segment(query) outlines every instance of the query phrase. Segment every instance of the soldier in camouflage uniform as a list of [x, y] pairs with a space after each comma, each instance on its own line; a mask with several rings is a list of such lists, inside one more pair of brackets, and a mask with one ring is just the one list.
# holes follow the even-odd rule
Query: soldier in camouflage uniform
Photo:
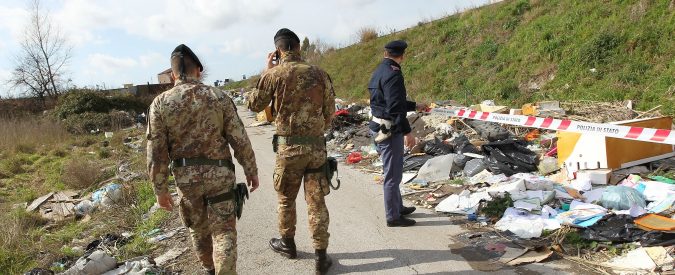
[[[327, 155], [323, 133], [330, 125], [334, 111], [334, 94], [328, 74], [319, 68], [308, 64], [301, 59], [299, 39], [296, 34], [287, 29], [280, 29], [274, 39], [277, 51], [269, 54], [267, 69], [261, 76], [256, 88], [250, 92], [248, 105], [251, 110], [258, 112], [271, 104], [275, 113], [277, 149], [275, 173], [273, 179], [279, 202], [278, 208], [279, 230], [281, 238], [270, 239], [270, 245], [273, 250], [291, 259], [297, 257], [294, 239], [296, 226], [296, 198], [304, 178], [305, 199], [308, 206], [309, 224], [316, 256], [316, 271], [320, 274], [324, 274], [333, 262], [327, 256], [329, 215], [324, 198], [330, 191], [329, 184], [324, 173], [313, 171], [325, 164]], [[277, 65], [273, 63], [274, 55], [281, 55]]]
[[174, 51], [171, 58], [172, 76], [175, 80], [175, 86], [155, 98], [150, 107], [147, 134], [147, 160], [149, 173], [159, 205], [170, 212], [174, 206], [168, 190], [168, 177], [170, 161], [179, 194], [179, 209], [184, 225], [189, 228], [195, 251], [207, 274], [236, 274], [237, 245], [236, 218], [234, 211], [234, 200], [231, 196], [219, 202], [206, 203], [207, 199], [219, 194], [230, 195], [235, 185], [234, 167], [229, 147], [231, 146], [238, 161], [243, 167], [251, 192], [258, 187], [257, 170], [254, 153], [244, 127], [237, 113], [233, 101], [222, 91], [203, 84], [198, 80], [203, 68], [196, 55], [186, 45], [180, 45]]

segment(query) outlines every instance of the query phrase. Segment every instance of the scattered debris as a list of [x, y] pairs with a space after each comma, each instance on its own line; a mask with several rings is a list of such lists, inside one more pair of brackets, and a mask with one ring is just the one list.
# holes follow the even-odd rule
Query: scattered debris
[[175, 259], [181, 255], [188, 250], [187, 246], [182, 248], [173, 248], [169, 250], [165, 253], [155, 258], [155, 263], [159, 266], [163, 266]]
[[[410, 112], [408, 118], [418, 143], [404, 155], [404, 178], [401, 185], [402, 194], [417, 205], [451, 215], [462, 215], [456, 221], [470, 229], [466, 240], [471, 246], [451, 248], [463, 257], [467, 254], [486, 253], [486, 258], [503, 265], [517, 265], [543, 261], [550, 258], [555, 251], [564, 258], [596, 270], [620, 266], [619, 261], [608, 264], [611, 254], [594, 252], [618, 248], [612, 245], [628, 244], [654, 250], [655, 259], [646, 269], [644, 265], [634, 270], [672, 270], [675, 221], [675, 179], [669, 178], [675, 171], [675, 160], [672, 146], [661, 146], [643, 142], [639, 148], [621, 140], [617, 143], [603, 137], [586, 137], [579, 134], [505, 125], [477, 120], [445, 117], [440, 115]], [[650, 123], [661, 123], [671, 128], [671, 118], [659, 118], [658, 111], [638, 112], [626, 107], [626, 103], [570, 102], [549, 101], [526, 104], [519, 108], [499, 106], [491, 100], [469, 107], [475, 111], [518, 114], [600, 123], [614, 122], [618, 124], [647, 123], [638, 127], [653, 127]], [[381, 180], [382, 162], [378, 160], [367, 125], [368, 106], [356, 108], [343, 102], [337, 104], [339, 116], [326, 134], [329, 149], [339, 155], [346, 155], [345, 161]], [[449, 102], [435, 102], [432, 108], [444, 107], [452, 111], [462, 107], [459, 103]], [[491, 271], [499, 269], [495, 264], [488, 264], [478, 270]], [[576, 243], [576, 247], [566, 247], [571, 243]]]

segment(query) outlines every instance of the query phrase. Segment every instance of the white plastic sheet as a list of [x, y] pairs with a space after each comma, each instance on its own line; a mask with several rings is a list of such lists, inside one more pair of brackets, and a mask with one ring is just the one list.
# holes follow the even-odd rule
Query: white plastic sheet
[[454, 194], [450, 196], [442, 201], [436, 206], [435, 210], [439, 212], [451, 213], [460, 214], [471, 214], [476, 212], [479, 204], [481, 200], [492, 200], [486, 191], [471, 193], [467, 190], [463, 190], [460, 194]]
[[417, 179], [425, 180], [429, 182], [435, 182], [449, 179], [450, 175], [453, 165], [455, 154], [444, 155], [435, 157], [427, 161], [420, 169], [417, 176]]
[[544, 229], [549, 230], [555, 230], [560, 228], [560, 224], [554, 219], [546, 219], [539, 215], [530, 214], [529, 212], [516, 209], [517, 208], [508, 208], [501, 219], [495, 224], [495, 228], [502, 231], [509, 231], [521, 238], [525, 238], [526, 239], [540, 237]]

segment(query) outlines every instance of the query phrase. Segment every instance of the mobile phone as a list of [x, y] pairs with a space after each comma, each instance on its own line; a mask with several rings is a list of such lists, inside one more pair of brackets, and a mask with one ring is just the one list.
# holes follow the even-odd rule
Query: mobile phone
[[272, 61], [274, 61], [278, 63], [279, 59], [280, 59], [280, 55], [278, 50], [276, 50], [273, 57]]

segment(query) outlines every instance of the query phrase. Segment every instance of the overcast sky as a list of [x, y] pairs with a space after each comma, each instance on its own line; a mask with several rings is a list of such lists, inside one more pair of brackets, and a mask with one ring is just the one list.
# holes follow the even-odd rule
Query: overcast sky
[[[355, 34], [361, 27], [374, 27], [382, 33], [403, 29], [424, 21], [483, 5], [490, 0], [349, 0], [324, 1], [296, 0], [283, 1], [265, 0], [104, 0], [42, 0], [43, 5], [48, 9], [54, 23], [59, 25], [73, 48], [68, 74], [76, 86], [93, 86], [120, 87], [126, 83], [142, 84], [157, 82], [156, 74], [169, 67], [169, 56], [174, 47], [183, 42], [193, 49], [209, 72], [207, 83], [227, 78], [239, 80], [244, 75], [259, 74], [265, 63], [265, 54], [273, 49], [273, 36], [278, 29], [286, 27], [296, 32], [301, 38], [307, 37], [312, 41], [319, 39], [332, 45], [341, 46], [349, 45], [356, 40]], [[9, 91], [5, 83], [13, 67], [12, 58], [18, 51], [24, 27], [28, 22], [27, 0], [3, 0], [0, 4], [0, 95], [18, 95], [16, 91]]]

